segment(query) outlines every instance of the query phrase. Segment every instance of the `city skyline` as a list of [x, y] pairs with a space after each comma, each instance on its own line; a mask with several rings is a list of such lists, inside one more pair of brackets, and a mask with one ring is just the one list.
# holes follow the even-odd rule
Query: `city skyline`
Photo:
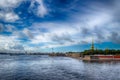
[[73, 51], [77, 52], [85, 50], [90, 48], [92, 42], [92, 38], [94, 38], [94, 40], [95, 48], [102, 49], [107, 49], [105, 48], [114, 49], [120, 49], [120, 32], [119, 34], [120, 26], [120, 18], [119, 16], [120, 12], [119, 5], [120, 1], [118, 0], [1, 0], [0, 5], [0, 51], [8, 52], [11, 51], [19, 51], [48, 52], [52, 52], [53, 47], [55, 52], [66, 52]]

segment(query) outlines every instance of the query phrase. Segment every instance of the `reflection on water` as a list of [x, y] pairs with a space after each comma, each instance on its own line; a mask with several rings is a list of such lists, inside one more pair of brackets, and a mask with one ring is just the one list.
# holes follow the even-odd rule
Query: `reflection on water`
[[31, 55], [27, 56], [27, 55], [14, 56], [4, 55], [0, 55], [0, 80], [120, 80], [120, 64], [119, 62], [115, 63], [116, 62], [102, 63], [90, 63], [82, 62], [81, 60], [77, 60], [72, 58], [64, 57], [53, 57], [45, 56]]

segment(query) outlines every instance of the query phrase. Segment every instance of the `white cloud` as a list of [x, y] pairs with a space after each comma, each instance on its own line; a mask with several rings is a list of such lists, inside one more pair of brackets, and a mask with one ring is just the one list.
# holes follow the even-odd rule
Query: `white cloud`
[[0, 0], [0, 10], [1, 8], [0, 15], [0, 20], [2, 20], [6, 22], [14, 22], [19, 19], [19, 16], [15, 13], [13, 9], [17, 7], [18, 5], [19, 7], [19, 4], [24, 0]]
[[[21, 48], [21, 50], [23, 45], [25, 48], [25, 50], [38, 50], [41, 48], [49, 48], [65, 46], [69, 46], [78, 44], [82, 44], [91, 43], [93, 37], [96, 43], [103, 42], [108, 42], [110, 41], [115, 42], [119, 42], [120, 38], [120, 33], [119, 35], [120, 26], [119, 28], [120, 23], [114, 20], [119, 18], [116, 18], [115, 14], [120, 13], [118, 8], [116, 9], [116, 6], [111, 6], [112, 9], [114, 9], [116, 10], [112, 10], [107, 7], [99, 4], [98, 6], [97, 5], [96, 5], [93, 6], [86, 10], [88, 10], [90, 14], [85, 14], [81, 16], [82, 15], [76, 15], [73, 22], [63, 23], [65, 22], [49, 22], [33, 23], [33, 25], [29, 27], [22, 29], [24, 30], [17, 30], [12, 32], [14, 33], [10, 36], [0, 36], [0, 43], [1, 47], [8, 50], [12, 48], [16, 49], [19, 48], [22, 43], [20, 41], [16, 41], [21, 37], [23, 38], [25, 37], [29, 38], [30, 42], [26, 42], [26, 44], [22, 45]], [[31, 7], [35, 6], [34, 5], [34, 1], [35, 1], [40, 4], [37, 9], [37, 12], [35, 12], [38, 16], [43, 17], [47, 14], [48, 14], [48, 11], [43, 2], [43, 0], [33, 0]], [[0, 19], [2, 19], [8, 22], [12, 21], [13, 22], [19, 19], [19, 17], [13, 12], [0, 12]], [[13, 29], [14, 28], [10, 27], [9, 26], [8, 31], [12, 31]], [[33, 45], [37, 45], [39, 48], [31, 46], [28, 46], [32, 44]], [[0, 25], [0, 30], [4, 29], [3, 28], [3, 26], [1, 27]], [[16, 47], [15, 42], [17, 42], [17, 46]], [[40, 46], [39, 45], [39, 44], [44, 44]], [[118, 4], [117, 6], [119, 6]], [[96, 8], [96, 6], [98, 7]], [[117, 17], [119, 17], [118, 15]]]
[[[93, 37], [96, 43], [103, 42], [112, 41], [113, 35], [117, 34], [118, 36], [114, 39], [118, 39], [114, 41], [118, 41], [119, 37], [118, 33], [119, 31], [119, 23], [117, 22], [113, 22], [113, 15], [108, 13], [109, 12], [104, 11], [102, 12], [97, 12], [90, 15], [86, 15], [80, 18], [84, 19], [82, 20], [87, 19], [83, 22], [80, 22], [79, 20], [75, 22], [67, 23], [62, 23], [56, 22], [52, 23], [48, 22], [44, 23], [36, 23], [31, 26], [31, 29], [35, 30], [39, 30], [36, 32], [37, 34], [31, 41], [31, 43], [35, 44], [44, 43], [45, 45], [41, 47], [43, 48], [49, 47], [53, 47], [68, 46], [78, 44], [82, 44], [86, 42], [87, 43], [91, 43]], [[45, 31], [41, 32], [42, 30], [46, 30]], [[114, 33], [115, 32], [117, 33]]]
[[30, 8], [31, 9], [35, 6], [35, 2], [37, 2], [39, 4], [37, 8], [37, 10], [32, 9], [34, 10], [32, 10], [37, 16], [42, 17], [43, 17], [48, 14], [48, 11], [43, 1], [44, 0], [32, 0]]
[[[73, 27], [69, 27], [71, 26], [66, 24], [61, 24], [61, 25], [58, 23], [46, 23], [40, 24], [42, 23], [38, 24], [40, 23], [36, 24], [33, 24], [34, 27], [32, 27], [34, 31], [34, 29], [35, 27], [38, 31], [39, 30], [43, 29], [48, 31], [46, 32], [38, 32], [37, 36], [36, 34], [35, 37], [32, 41], [32, 43], [46, 42], [50, 42], [54, 40], [54, 41], [58, 39], [56, 38], [60, 38], [62, 42], [64, 40], [69, 40], [69, 38], [70, 36], [75, 34], [78, 33], [77, 29]], [[67, 28], [69, 29], [64, 29]]]
[[0, 19], [5, 21], [6, 22], [13, 22], [19, 19], [19, 16], [17, 15], [13, 12], [0, 12]]
[[24, 0], [0, 0], [0, 8], [12, 8], [18, 6], [18, 4], [22, 1]]
[[20, 41], [18, 40], [17, 40], [16, 36], [6, 36], [0, 35], [0, 52], [6, 52], [17, 51], [21, 51], [19, 50], [23, 51], [24, 49], [24, 48]]
[[33, 29], [33, 31], [35, 27], [37, 30], [40, 30], [44, 28], [44, 31], [46, 28], [47, 32], [36, 32], [39, 34], [35, 35], [33, 36], [35, 36], [31, 41], [32, 44], [36, 44], [45, 43], [43, 44], [45, 45], [40, 47], [43, 48], [49, 47], [49, 48], [53, 47], [68, 46], [80, 43], [81, 40], [82, 42], [82, 39], [79, 39], [82, 37], [78, 34], [81, 34], [81, 31], [76, 24], [68, 24], [52, 23], [37, 23], [39, 24], [35, 23], [37, 24], [33, 24], [33, 26], [31, 26]]
[[47, 14], [47, 10], [43, 2], [43, 0], [36, 0], [40, 5], [39, 4], [37, 15], [41, 17], [43, 17]]

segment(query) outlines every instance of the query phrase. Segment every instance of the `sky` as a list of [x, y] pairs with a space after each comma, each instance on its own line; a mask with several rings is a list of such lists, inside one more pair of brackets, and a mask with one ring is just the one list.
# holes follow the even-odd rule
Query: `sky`
[[110, 48], [111, 49], [120, 49], [120, 19], [120, 0], [0, 0], [0, 52], [8, 52], [13, 51], [13, 52], [17, 51], [18, 52], [22, 51], [39, 52], [52, 52], [52, 48], [55, 52], [63, 52], [74, 51], [76, 52], [85, 50], [90, 48], [92, 40], [93, 39], [94, 40], [95, 48], [102, 49]]

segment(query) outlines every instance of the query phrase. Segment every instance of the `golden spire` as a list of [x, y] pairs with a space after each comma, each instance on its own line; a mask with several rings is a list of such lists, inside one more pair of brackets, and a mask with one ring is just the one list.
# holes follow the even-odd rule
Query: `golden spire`
[[92, 41], [91, 50], [94, 51], [94, 41], [92, 37]]

